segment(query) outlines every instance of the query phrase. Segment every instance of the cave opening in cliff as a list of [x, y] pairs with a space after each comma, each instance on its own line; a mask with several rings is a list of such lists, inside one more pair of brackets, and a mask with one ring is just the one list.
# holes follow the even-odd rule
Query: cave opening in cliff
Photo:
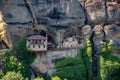
[[49, 34], [42, 30], [42, 32], [41, 30], [39, 34], [43, 36], [46, 36], [47, 34], [48, 42], [54, 44], [55, 44], [55, 41], [54, 40]]
[[1, 40], [0, 43], [0, 50], [10, 49], [9, 48], [7, 44], [6, 44], [4, 40]]
[[48, 50], [53, 50], [51, 49], [55, 48], [56, 45], [54, 40], [51, 35], [42, 30], [41, 32], [40, 30], [40, 35], [45, 36], [47, 35], [47, 38], [48, 42], [47, 44], [48, 48], [47, 46]]
[[63, 19], [63, 18], [65, 15], [66, 14], [62, 12], [62, 8], [60, 12], [59, 9], [56, 7], [55, 7], [51, 10], [50, 14], [47, 15], [52, 19], [54, 19], [58, 20]]

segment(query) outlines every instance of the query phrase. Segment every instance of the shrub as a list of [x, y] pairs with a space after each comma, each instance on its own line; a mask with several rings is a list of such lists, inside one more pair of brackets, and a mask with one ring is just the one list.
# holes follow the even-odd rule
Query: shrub
[[10, 51], [8, 53], [7, 51], [4, 55], [4, 65], [5, 67], [4, 70], [6, 74], [8, 71], [17, 71], [17, 60], [13, 53]]
[[113, 41], [111, 39], [107, 45], [108, 52], [110, 53], [114, 50], [116, 50], [113, 44]]
[[38, 77], [33, 80], [45, 80], [41, 77]]
[[54, 78], [53, 76], [51, 80], [61, 80], [59, 77], [55, 76]]
[[0, 80], [4, 75], [4, 74], [2, 70], [0, 68]]
[[0, 80], [24, 80], [24, 79], [20, 73], [12, 72], [7, 72], [7, 74]]
[[85, 66], [83, 62], [82, 55], [82, 51], [80, 50], [77, 57], [73, 59], [74, 58], [65, 58], [65, 59], [61, 61], [56, 64], [57, 71], [51, 75], [54, 76], [58, 76], [63, 80], [66, 78], [66, 79], [71, 80], [78, 80], [79, 79], [86, 80], [86, 75]]
[[107, 42], [103, 42], [103, 44], [101, 50], [102, 53], [106, 53], [107, 51]]
[[112, 54], [106, 54], [108, 55], [104, 54], [101, 54], [100, 57], [100, 69], [101, 79], [104, 80], [119, 80], [119, 79], [120, 73], [119, 75], [120, 71], [120, 59], [116, 57], [111, 55]]

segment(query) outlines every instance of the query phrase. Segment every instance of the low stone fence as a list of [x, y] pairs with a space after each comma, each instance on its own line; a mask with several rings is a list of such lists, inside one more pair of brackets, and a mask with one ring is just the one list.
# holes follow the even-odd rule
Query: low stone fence
[[80, 49], [82, 47], [74, 47], [70, 48], [53, 48], [49, 50], [47, 50], [48, 52], [51, 51], [61, 51], [74, 49]]

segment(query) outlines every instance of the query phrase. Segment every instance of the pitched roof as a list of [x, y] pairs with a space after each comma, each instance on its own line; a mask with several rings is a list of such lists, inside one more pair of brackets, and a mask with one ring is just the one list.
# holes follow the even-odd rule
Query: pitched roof
[[29, 37], [28, 38], [30, 41], [31, 39], [34, 40], [43, 40], [48, 39], [46, 37], [39, 35], [32, 35]]

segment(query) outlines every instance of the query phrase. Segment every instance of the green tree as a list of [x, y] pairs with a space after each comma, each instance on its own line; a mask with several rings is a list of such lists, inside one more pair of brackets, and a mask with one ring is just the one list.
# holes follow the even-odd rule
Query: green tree
[[77, 57], [73, 59], [74, 58], [70, 58], [68, 57], [64, 59], [63, 60], [56, 63], [56, 72], [53, 73], [52, 76], [59, 76], [61, 79], [62, 80], [66, 79], [65, 78], [69, 80], [76, 80], [81, 79], [82, 80], [86, 80], [86, 73], [85, 66], [83, 62], [82, 50], [80, 50]]
[[115, 48], [113, 44], [113, 41], [111, 40], [108, 42], [102, 42], [101, 54], [102, 53], [111, 53]]
[[120, 73], [119, 75], [120, 71], [120, 59], [115, 56], [114, 56], [109, 53], [112, 53], [115, 48], [113, 44], [113, 42], [111, 39], [109, 42], [105, 42], [104, 45], [103, 44], [100, 54], [101, 52], [100, 57], [100, 63], [99, 67], [100, 65], [99, 69], [100, 67], [99, 71], [100, 69], [101, 79], [104, 80], [119, 80]]
[[4, 64], [5, 66], [4, 70], [5, 72], [10, 71], [14, 71], [12, 70], [17, 71], [17, 59], [11, 51], [7, 52], [6, 52], [4, 56]]
[[26, 44], [26, 38], [24, 35], [21, 39], [14, 44], [12, 50], [9, 51], [5, 53], [4, 58], [4, 66], [5, 64], [4, 72], [6, 73], [10, 71], [20, 72], [24, 78], [28, 77], [30, 80], [31, 74], [31, 73], [30, 69], [29, 64], [33, 62], [35, 58], [35, 54], [32, 53], [27, 49]]
[[2, 70], [0, 68], [0, 80], [4, 75], [4, 74]]
[[91, 43], [89, 39], [87, 39], [86, 42], [86, 51], [89, 57], [93, 56], [92, 55], [92, 47]]
[[17, 54], [14, 54], [18, 56], [16, 56], [19, 62], [17, 68], [24, 77], [28, 77], [30, 80], [31, 75], [31, 71], [29, 65], [30, 64], [34, 61], [35, 57], [35, 54], [31, 53], [26, 46], [26, 40], [27, 40], [26, 36], [22, 36], [22, 38], [18, 41], [17, 41], [13, 47], [12, 51]]
[[107, 45], [108, 52], [111, 53], [115, 48], [113, 44], [113, 40], [110, 40]]
[[107, 51], [107, 42], [102, 42], [102, 46], [101, 51], [102, 53], [106, 53]]

